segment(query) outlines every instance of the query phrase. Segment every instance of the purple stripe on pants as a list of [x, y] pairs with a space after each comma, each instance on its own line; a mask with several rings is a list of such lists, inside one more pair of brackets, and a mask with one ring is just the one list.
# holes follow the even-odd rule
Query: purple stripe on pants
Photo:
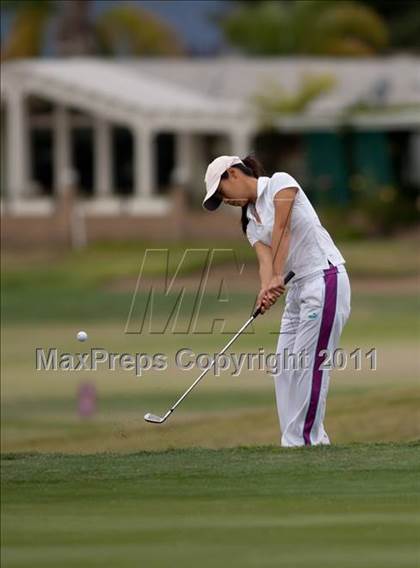
[[336, 311], [337, 293], [337, 268], [333, 265], [331, 268], [324, 270], [325, 294], [322, 318], [316, 350], [312, 378], [312, 383], [310, 401], [305, 420], [303, 434], [305, 445], [311, 445], [310, 434], [315, 420], [321, 389], [323, 371], [320, 367], [324, 360], [324, 356], [320, 356], [321, 351], [327, 349]]

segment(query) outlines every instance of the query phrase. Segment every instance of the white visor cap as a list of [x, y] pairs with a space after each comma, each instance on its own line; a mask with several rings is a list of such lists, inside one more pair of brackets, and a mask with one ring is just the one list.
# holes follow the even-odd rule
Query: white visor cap
[[206, 192], [202, 205], [205, 209], [212, 211], [218, 208], [222, 201], [220, 198], [214, 195], [218, 188], [221, 177], [226, 170], [230, 167], [237, 164], [243, 164], [243, 161], [237, 156], [219, 156], [210, 163], [207, 168], [204, 180], [205, 180]]

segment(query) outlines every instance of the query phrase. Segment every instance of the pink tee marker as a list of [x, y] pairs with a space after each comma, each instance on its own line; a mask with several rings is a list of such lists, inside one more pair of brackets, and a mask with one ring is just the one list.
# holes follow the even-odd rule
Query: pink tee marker
[[96, 409], [97, 395], [95, 385], [91, 383], [80, 383], [77, 396], [78, 406], [78, 413], [81, 418], [89, 418], [95, 413]]

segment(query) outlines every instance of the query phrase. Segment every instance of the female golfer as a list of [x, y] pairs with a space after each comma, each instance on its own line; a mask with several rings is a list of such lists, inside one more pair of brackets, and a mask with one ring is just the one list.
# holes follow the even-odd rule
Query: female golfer
[[263, 312], [270, 308], [285, 290], [283, 275], [291, 270], [296, 274], [289, 286], [276, 352], [280, 361], [285, 362], [294, 353], [300, 366], [286, 365], [274, 376], [277, 407], [282, 435], [281, 446], [295, 446], [329, 444], [329, 438], [323, 425], [329, 382], [328, 367], [334, 351], [338, 345], [341, 333], [350, 313], [350, 286], [344, 259], [320, 221], [313, 207], [297, 181], [287, 173], [277, 172], [270, 177], [264, 176], [260, 165], [251, 155], [244, 159], [234, 156], [220, 156], [209, 164], [205, 176], [206, 194], [202, 205], [212, 212], [222, 203], [242, 207], [241, 227], [257, 254], [261, 284], [257, 302]]

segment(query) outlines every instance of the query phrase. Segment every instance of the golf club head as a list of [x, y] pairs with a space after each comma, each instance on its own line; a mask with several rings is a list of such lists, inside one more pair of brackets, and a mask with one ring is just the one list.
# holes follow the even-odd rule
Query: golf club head
[[164, 418], [158, 416], [150, 413], [146, 413], [144, 417], [144, 420], [151, 423], [162, 423], [164, 420]]

